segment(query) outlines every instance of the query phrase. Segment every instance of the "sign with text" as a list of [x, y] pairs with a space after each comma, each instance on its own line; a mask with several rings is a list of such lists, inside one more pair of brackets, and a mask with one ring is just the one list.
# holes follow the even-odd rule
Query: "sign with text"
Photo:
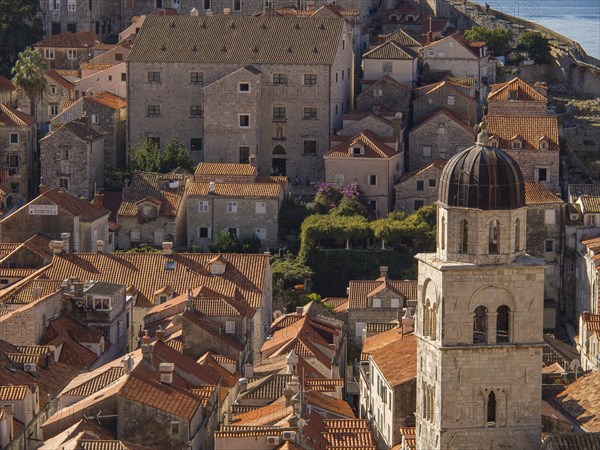
[[29, 215], [58, 215], [58, 210], [57, 205], [29, 205]]

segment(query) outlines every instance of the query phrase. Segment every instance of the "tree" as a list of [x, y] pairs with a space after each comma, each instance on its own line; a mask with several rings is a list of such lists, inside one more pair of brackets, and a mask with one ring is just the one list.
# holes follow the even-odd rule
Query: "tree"
[[28, 47], [18, 55], [18, 59], [12, 70], [13, 76], [12, 81], [18, 89], [25, 93], [29, 100], [31, 106], [29, 114], [35, 116], [35, 102], [37, 98], [41, 97], [46, 87], [47, 83], [45, 76], [45, 72], [48, 67], [47, 62], [40, 53]]
[[356, 181], [354, 181], [340, 188], [338, 185], [330, 183], [321, 183], [318, 187], [318, 191], [314, 201], [319, 213], [324, 214], [330, 213], [341, 216], [348, 216], [359, 215], [367, 217], [370, 211], [368, 199]]
[[160, 172], [162, 167], [162, 157], [161, 152], [156, 143], [150, 139], [146, 139], [144, 142], [136, 147], [131, 158], [131, 165], [133, 170], [152, 172]]
[[465, 31], [464, 36], [469, 42], [482, 41], [486, 43], [488, 50], [497, 55], [502, 53], [510, 49], [511, 36], [508, 30], [504, 28], [496, 28], [492, 29], [477, 26]]
[[168, 143], [164, 155], [162, 155], [161, 172], [166, 173], [171, 171], [179, 167], [191, 172], [194, 170], [195, 164], [190, 157], [188, 152], [183, 145], [175, 136]]
[[37, 11], [39, 4], [39, 0], [0, 0], [0, 73], [8, 77], [12, 67], [17, 60], [19, 52], [40, 39], [43, 34], [41, 30], [33, 27], [29, 24], [31, 18]]
[[544, 37], [540, 32], [529, 31], [521, 34], [519, 38], [518, 49], [527, 53], [530, 59], [531, 59], [537, 64], [544, 64], [548, 61], [550, 54], [549, 40]]
[[236, 236], [232, 233], [227, 230], [223, 230], [214, 237], [210, 247], [212, 252], [219, 253], [236, 253], [240, 251], [240, 243]]

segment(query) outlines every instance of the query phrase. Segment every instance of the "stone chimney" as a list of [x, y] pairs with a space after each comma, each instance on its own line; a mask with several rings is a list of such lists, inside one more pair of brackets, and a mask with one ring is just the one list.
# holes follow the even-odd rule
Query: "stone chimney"
[[76, 278], [74, 278], [71, 283], [73, 290], [73, 294], [75, 298], [83, 298], [84, 292], [84, 283]]
[[172, 253], [173, 246], [173, 242], [163, 242], [162, 245], [162, 251], [163, 255], [171, 255]]
[[61, 233], [61, 237], [63, 249], [64, 253], [69, 253], [70, 249], [70, 242], [69, 244], [71, 234], [67, 232], [63, 232], [65, 233]]
[[103, 200], [104, 196], [102, 192], [97, 191], [94, 196], [94, 204], [99, 207], [102, 208], [104, 207]]
[[286, 358], [286, 362], [288, 367], [287, 373], [290, 374], [294, 375], [298, 375], [297, 364], [298, 366], [299, 359], [298, 355], [292, 349]]
[[414, 331], [414, 318], [411, 311], [410, 307], [408, 305], [405, 309], [405, 313], [401, 320], [401, 329], [402, 335], [410, 333]]
[[164, 363], [160, 363], [159, 367], [160, 377], [160, 382], [164, 384], [171, 385], [173, 382], [174, 365], [173, 363], [163, 362]]
[[294, 390], [289, 387], [286, 387], [283, 392], [285, 399], [285, 406], [287, 407], [291, 406], [291, 401], [294, 394]]
[[96, 249], [97, 253], [103, 253], [104, 249], [104, 241], [102, 240], [97, 240], [96, 243]]
[[[402, 113], [397, 113], [393, 119], [392, 120], [393, 136], [397, 138], [398, 138], [399, 142], [398, 145], [399, 147], [399, 143], [402, 141], [403, 133], [403, 128]], [[396, 149], [398, 152], [398, 148]]]
[[250, 156], [249, 154], [249, 164], [253, 166], [257, 165], [256, 164], [256, 156], [255, 154], [251, 154]]
[[156, 337], [158, 341], [164, 341], [164, 337], [165, 333], [161, 326], [159, 326], [159, 327], [155, 333]]
[[304, 313], [304, 308], [302, 306], [298, 306], [297, 308], [296, 306], [296, 314], [302, 316]]
[[387, 278], [388, 272], [388, 266], [380, 266], [380, 278]]
[[148, 364], [152, 365], [152, 361], [153, 357], [152, 358], [153, 350], [152, 346], [150, 343], [150, 338], [148, 335], [147, 331], [144, 332], [142, 347], [141, 345], [142, 353], [144, 362], [145, 360]]
[[248, 387], [248, 379], [246, 378], [240, 378], [238, 381], [239, 389], [238, 393], [242, 393], [246, 391]]
[[47, 191], [47, 187], [42, 181], [39, 186], [39, 193], [40, 195], [45, 193]]
[[53, 255], [61, 255], [63, 251], [63, 242], [58, 240], [54, 240], [50, 241], [49, 246], [51, 250]]
[[195, 8], [192, 8], [190, 12], [190, 16], [196, 17], [199, 16], [199, 12], [197, 8], [193, 7]]
[[125, 372], [126, 373], [130, 373], [133, 368], [134, 362], [133, 358], [128, 354], [126, 355], [125, 355], [122, 361], [123, 363], [123, 368]]

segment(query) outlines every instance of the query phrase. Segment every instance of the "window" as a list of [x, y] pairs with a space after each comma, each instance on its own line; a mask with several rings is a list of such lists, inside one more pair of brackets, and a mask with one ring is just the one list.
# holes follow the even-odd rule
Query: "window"
[[236, 325], [235, 321], [226, 321], [225, 324], [226, 334], [235, 334], [235, 325]]
[[91, 117], [91, 123], [94, 124], [98, 124], [99, 122], [99, 118], [98, 114], [92, 114]]
[[499, 221], [495, 219], [490, 222], [489, 231], [489, 237], [488, 254], [498, 254], [499, 250]]
[[69, 188], [69, 179], [66, 177], [59, 177], [59, 187], [64, 190], [68, 190]]
[[19, 142], [19, 134], [15, 132], [11, 132], [10, 135], [10, 143], [13, 144], [18, 144]]
[[9, 168], [18, 168], [19, 164], [19, 156], [15, 154], [9, 154], [7, 160], [8, 158], [8, 164]]
[[508, 95], [509, 93], [509, 100], [518, 100], [518, 91], [513, 89], [514, 90], [509, 90]]
[[263, 1], [264, 9], [271, 9], [273, 7], [273, 3], [272, 0], [265, 0]]
[[211, 1], [209, 0], [203, 0], [203, 10], [210, 10], [211, 8]]
[[391, 61], [383, 61], [382, 64], [382, 71], [384, 74], [388, 74], [392, 73], [393, 70]]
[[115, 53], [114, 58], [115, 56], [115, 61], [123, 61], [123, 54], [121, 53]]
[[160, 116], [161, 114], [161, 109], [160, 105], [148, 105], [147, 108], [147, 116], [153, 117]]
[[539, 141], [539, 149], [542, 150], [548, 150], [549, 147], [548, 142], [547, 140], [543, 139]]
[[317, 153], [317, 141], [311, 140], [307, 140], [309, 141], [304, 141], [303, 145], [305, 154], [314, 155]]
[[427, 51], [427, 56], [430, 57], [435, 57], [435, 50], [431, 50], [431, 49]]
[[197, 230], [197, 237], [200, 238], [209, 238], [211, 237], [210, 228], [206, 227], [198, 227]]
[[275, 85], [287, 85], [288, 82], [286, 74], [276, 73], [274, 73], [272, 77], [274, 86]]
[[149, 71], [147, 74], [148, 79], [148, 83], [161, 83], [161, 75], [159, 71]]
[[438, 51], [437, 55], [440, 57], [445, 57], [445, 52], [443, 51]]
[[432, 149], [431, 146], [423, 146], [422, 151], [422, 156], [425, 157], [431, 157], [432, 153]]
[[316, 120], [317, 118], [317, 108], [309, 107], [305, 107], [304, 110], [304, 114], [303, 118], [306, 120]]
[[233, 0], [233, 11], [239, 12], [240, 10], [241, 12], [241, 0]]
[[237, 202], [228, 202], [227, 205], [227, 212], [230, 213], [237, 213]]
[[266, 202], [256, 202], [255, 209], [255, 213], [258, 214], [265, 214], [266, 212]]
[[416, 185], [416, 189], [419, 191], [423, 191], [424, 189], [424, 181], [422, 180], [418, 180]]
[[178, 435], [180, 432], [179, 422], [171, 422], [171, 434], [174, 435]]
[[20, 185], [19, 183], [11, 183], [11, 192], [16, 194], [19, 193], [19, 189]]
[[266, 229], [264, 228], [256, 228], [255, 230], [255, 234], [258, 239], [262, 241], [264, 241], [266, 238]]
[[552, 240], [545, 240], [545, 252], [553, 252], [554, 250], [554, 241]]
[[241, 93], [249, 93], [250, 91], [250, 83], [246, 82], [241, 82], [243, 83], [239, 83], [238, 87], [238, 91]]
[[509, 343], [509, 321], [510, 311], [507, 305], [503, 305], [497, 308], [496, 327], [496, 343]]
[[67, 23], [67, 31], [70, 32], [74, 33], [77, 32], [77, 24], [75, 23]]
[[379, 298], [373, 298], [372, 301], [372, 307], [375, 308], [380, 308], [381, 306], [381, 299]]
[[547, 169], [545, 168], [539, 168], [537, 169], [538, 175], [538, 182], [544, 182], [548, 181], [547, 173]]
[[448, 96], [447, 99], [447, 103], [449, 106], [453, 106], [455, 103], [455, 96]]
[[126, 80], [126, 73], [121, 73], [121, 82], [125, 82]]
[[60, 11], [60, 0], [49, 0], [48, 7], [49, 10], [52, 11]]
[[574, 273], [575, 271], [576, 266], [575, 262], [571, 261], [569, 261], [568, 264], [568, 272], [570, 273]]
[[545, 215], [545, 224], [549, 225], [551, 224], [555, 224], [555, 220], [556, 216], [555, 211], [556, 210], [548, 209], [544, 211]]
[[511, 142], [511, 149], [520, 149], [522, 148], [522, 144], [520, 139], [513, 139]]
[[46, 48], [44, 51], [44, 55], [46, 59], [51, 60], [55, 59], [54, 58], [54, 49], [50, 48]]
[[57, 104], [52, 104], [48, 106], [48, 111], [49, 115], [54, 116], [58, 114], [59, 112], [59, 105]]
[[75, 49], [67, 49], [67, 59], [72, 60], [78, 59], [77, 58], [77, 50]]
[[204, 82], [204, 76], [203, 72], [191, 72], [190, 75], [190, 84], [203, 84]]
[[180, 1], [181, 0], [172, 0], [172, 8], [176, 10], [179, 10], [181, 6]]
[[316, 86], [317, 84], [317, 75], [315, 74], [304, 74], [304, 85], [309, 86]]
[[158, 8], [162, 8], [163, 6], [163, 1], [161, 0], [155, 0], [155, 7]]
[[445, 124], [441, 123], [438, 128], [438, 134], [440, 135], [444, 135], [446, 132]]
[[250, 126], [250, 116], [247, 114], [240, 114], [239, 117], [239, 127], [242, 128], [249, 128]]
[[428, 182], [428, 186], [432, 188], [435, 188], [436, 186], [436, 179], [429, 179]]
[[364, 155], [364, 147], [362, 146], [355, 146], [357, 147], [352, 147], [351, 151], [353, 156], [357, 156]]
[[248, 164], [250, 161], [250, 147], [246, 146], [243, 146], [239, 147], [239, 163], [242, 164]]
[[58, 90], [56, 85], [50, 85], [49, 90], [50, 94], [54, 94], [53, 95], [58, 93]]
[[190, 141], [190, 151], [195, 151], [197, 152], [202, 151], [202, 138], [191, 138]]
[[465, 220], [462, 221], [461, 232], [461, 244], [460, 253], [464, 254], [468, 254], [469, 250], [469, 229], [468, 222]]
[[230, 227], [232, 228], [225, 228], [225, 231], [229, 233], [232, 236], [237, 238], [238, 236], [239, 238], [239, 230], [236, 228]]
[[130, 235], [130, 240], [133, 242], [139, 242], [140, 240], [140, 230], [138, 229], [132, 229]]
[[400, 302], [398, 298], [392, 298], [391, 301], [391, 307], [394, 308], [399, 308], [400, 306]]
[[491, 391], [489, 394], [487, 404], [487, 412], [486, 417], [487, 426], [495, 426], [496, 420], [496, 397], [494, 391]]
[[286, 118], [286, 108], [284, 107], [273, 107], [273, 120], [285, 120]]
[[372, 175], [374, 174], [370, 175], [369, 174], [368, 180], [368, 184], [371, 186], [376, 186], [377, 184], [377, 175]]
[[518, 217], [515, 222], [515, 244], [514, 251], [517, 252], [520, 250], [520, 221]]
[[190, 108], [190, 116], [193, 117], [200, 117], [202, 113], [202, 109], [200, 105], [192, 105]]
[[424, 200], [415, 200], [414, 203], [414, 209], [415, 211], [423, 207], [424, 205]]
[[210, 211], [209, 210], [209, 202], [207, 201], [199, 201], [198, 204], [198, 212], [202, 213]]
[[69, 148], [60, 148], [60, 159], [63, 160], [70, 160], [71, 158], [71, 149]]
[[100, 298], [94, 298], [94, 309], [97, 310], [110, 310], [111, 308], [111, 302], [109, 297], [104, 297]]
[[474, 310], [473, 323], [473, 342], [474, 344], [487, 342], [487, 309], [483, 306], [479, 306]]

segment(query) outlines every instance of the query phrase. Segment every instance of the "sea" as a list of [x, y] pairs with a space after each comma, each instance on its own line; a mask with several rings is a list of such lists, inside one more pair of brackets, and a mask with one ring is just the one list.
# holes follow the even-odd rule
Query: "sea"
[[[600, 0], [487, 0], [491, 8], [542, 25], [579, 43], [588, 55], [600, 59]], [[480, 5], [485, 5], [485, 0], [476, 0]]]

